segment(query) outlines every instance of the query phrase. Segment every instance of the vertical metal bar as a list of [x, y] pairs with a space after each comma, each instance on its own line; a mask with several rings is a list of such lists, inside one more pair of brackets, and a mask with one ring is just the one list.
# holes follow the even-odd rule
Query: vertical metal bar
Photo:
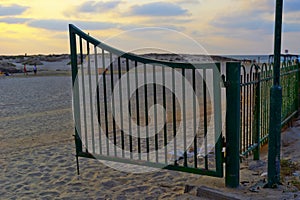
[[99, 151], [101, 155], [102, 153], [102, 148], [101, 139], [100, 116], [100, 102], [99, 85], [98, 68], [98, 60], [97, 56], [98, 56], [97, 50], [97, 46], [94, 46], [95, 60], [95, 78], [97, 87], [96, 88], [96, 103], [97, 101], [96, 105], [97, 113], [98, 125], [98, 129], [99, 145]]
[[185, 95], [186, 95], [185, 88], [185, 70], [186, 69], [182, 68], [182, 93], [183, 103], [182, 107], [183, 113], [182, 112], [183, 118], [183, 137], [184, 153], [184, 166], [187, 167], [187, 148], [186, 133], [187, 129], [186, 131], [186, 105], [185, 107], [186, 102]]
[[139, 104], [139, 99], [138, 82], [138, 65], [136, 60], [135, 63], [135, 80], [136, 86], [135, 84], [136, 88], [136, 101], [137, 123], [138, 140], [138, 156], [141, 161], [141, 146], [140, 129], [140, 121]]
[[[246, 90], [247, 92], [246, 87], [244, 84], [243, 89], [243, 132], [242, 136], [243, 144], [243, 151], [246, 151], [247, 146], [245, 145], [247, 145], [246, 142], [246, 136], [247, 132], [246, 129], [247, 131], [246, 126], [246, 97], [247, 99]], [[244, 73], [243, 76], [244, 83], [246, 83], [246, 73]]]
[[260, 158], [260, 131], [261, 123], [260, 125], [261, 118], [260, 120], [261, 110], [261, 103], [260, 105], [261, 99], [261, 90], [260, 83], [261, 85], [260, 76], [260, 71], [259, 73], [257, 69], [256, 71], [255, 76], [255, 84], [254, 88], [255, 94], [255, 100], [254, 121], [255, 119], [254, 124], [253, 142], [258, 145], [257, 146], [254, 150], [253, 154], [254, 158], [252, 159], [257, 160], [261, 159]]
[[157, 94], [156, 77], [156, 68], [154, 64], [153, 67], [153, 91], [154, 97], [153, 95], [154, 101], [154, 122], [155, 130], [154, 128], [155, 134], [155, 155], [157, 164], [159, 162], [158, 155], [158, 133], [159, 135], [157, 125], [158, 122], [157, 119], [157, 106], [156, 108], [157, 102]]
[[172, 70], [172, 104], [173, 110], [172, 108], [173, 116], [173, 134], [174, 150], [173, 148], [174, 152], [174, 157], [177, 158], [177, 149], [176, 132], [177, 132], [176, 127], [176, 114], [177, 116], [176, 109], [176, 103], [175, 86], [175, 70], [174, 68], [170, 69]]
[[[221, 177], [223, 177], [223, 170], [222, 143], [222, 120], [221, 99], [221, 90], [220, 86], [221, 82], [220, 69], [220, 63], [215, 63], [216, 67], [213, 67], [213, 86], [214, 96], [213, 94], [214, 103], [213, 108], [214, 106], [214, 123], [215, 129], [214, 127], [215, 149], [215, 160], [216, 170], [217, 174]], [[237, 97], [236, 102], [239, 107], [239, 102], [240, 92], [238, 97], [237, 95]], [[237, 126], [239, 131], [239, 125], [237, 122]], [[239, 89], [240, 87], [240, 83], [237, 87]], [[235, 142], [239, 143], [239, 139]], [[237, 150], [239, 153], [239, 146]], [[238, 130], [238, 134], [240, 133]], [[239, 109], [238, 112], [239, 114]]]
[[240, 126], [241, 134], [240, 132], [241, 137], [240, 142], [240, 153], [244, 152], [243, 151], [243, 129], [244, 131], [243, 124], [243, 112], [244, 114], [243, 110], [244, 100], [243, 102], [244, 95], [242, 83], [243, 77], [241, 74], [240, 78], [241, 82], [240, 91], [241, 91], [240, 102], [240, 115], [241, 117], [240, 122]]
[[116, 129], [116, 123], [115, 119], [114, 119], [116, 115], [115, 110], [115, 99], [113, 94], [114, 86], [114, 76], [113, 61], [112, 54], [111, 52], [109, 53], [110, 59], [110, 71], [111, 87], [111, 99], [112, 115], [113, 132], [114, 149], [114, 156], [117, 156], [117, 146]]
[[80, 156], [76, 155], [76, 159], [77, 171], [77, 175], [80, 175], [80, 171], [79, 162], [79, 157]]
[[195, 110], [196, 106], [196, 97], [195, 97], [197, 93], [196, 90], [196, 71], [194, 67], [192, 70], [192, 84], [193, 90], [195, 94], [194, 96], [193, 94], [193, 124], [194, 140], [194, 145], [193, 143], [194, 149], [194, 168], [198, 168], [197, 151], [198, 151], [197, 142], [197, 125], [196, 116], [196, 112], [199, 112]]
[[[131, 115], [131, 105], [130, 101], [128, 106], [129, 112], [128, 118], [129, 128], [129, 142], [130, 156], [131, 160], [133, 157], [133, 152], [132, 154], [133, 150], [132, 137], [132, 132]], [[127, 89], [128, 87], [127, 94], [128, 98], [130, 99], [130, 82], [129, 65], [129, 61], [127, 57], [126, 59], [126, 68], [127, 74], [126, 72], [127, 78]]]
[[92, 141], [92, 150], [94, 154], [95, 152], [95, 142], [94, 125], [94, 119], [93, 106], [93, 102], [92, 87], [92, 83], [91, 79], [92, 75], [91, 71], [90, 50], [89, 42], [87, 42], [87, 48], [88, 64], [88, 73], [89, 89], [89, 93], [90, 107], [91, 125]]
[[274, 47], [274, 74], [273, 85], [271, 89], [270, 96], [271, 97], [270, 104], [270, 116], [269, 131], [268, 168], [268, 186], [273, 187], [280, 184], [280, 158], [281, 136], [281, 118], [282, 96], [282, 89], [280, 85], [280, 68], [281, 46], [282, 22], [283, 0], [276, 0], [275, 28]]
[[[249, 97], [250, 99], [249, 92], [249, 85], [247, 84], [246, 87], [246, 103], [245, 101], [246, 107], [246, 111], [247, 109], [246, 116], [246, 130], [245, 139], [246, 143], [245, 146], [245, 150], [248, 150], [249, 146], [249, 137], [250, 133], [249, 126], [250, 128], [249, 121], [249, 115], [251, 115], [250, 109], [251, 105], [249, 105]], [[249, 76], [248, 72], [246, 76], [247, 78], [247, 82], [245, 83], [248, 83], [249, 83], [250, 79], [249, 81]]]
[[[264, 131], [263, 129], [264, 133], [263, 133], [264, 135], [263, 136], [267, 135], [268, 134], [267, 129], [267, 108], [266, 110], [267, 103], [266, 90], [267, 84], [266, 80], [265, 80], [267, 76], [267, 72], [266, 71], [262, 73], [264, 74], [263, 75], [264, 79], [262, 88], [263, 94], [263, 102], [262, 100], [263, 108], [263, 125]], [[267, 68], [265, 69], [267, 70]]]
[[82, 83], [80, 84], [82, 84], [83, 106], [84, 122], [85, 138], [85, 142], [86, 152], [88, 148], [88, 146], [87, 131], [87, 127], [86, 104], [85, 93], [86, 95], [85, 86], [84, 69], [83, 62], [83, 50], [82, 39], [80, 36], [80, 42], [79, 40], [80, 48], [80, 52], [81, 74]]
[[[286, 75], [280, 78], [280, 85], [285, 89], [282, 92], [282, 104], [281, 119], [282, 121], [282, 117], [285, 117], [286, 116], [287, 106], [287, 102], [288, 104], [286, 97], [288, 88], [287, 81], [287, 77]], [[284, 74], [286, 72], [286, 68], [287, 68], [285, 65], [285, 61], [282, 65], [281, 70]]]
[[248, 150], [249, 148], [249, 147], [253, 145], [252, 141], [253, 137], [252, 126], [252, 121], [254, 108], [253, 107], [253, 94], [254, 96], [253, 91], [254, 89], [253, 84], [254, 86], [253, 81], [253, 72], [250, 72], [249, 76], [251, 77], [249, 79], [251, 83], [249, 86], [250, 90], [249, 91], [249, 120], [249, 132], [248, 141], [249, 139], [248, 146]]
[[207, 125], [208, 127], [207, 119], [208, 115], [207, 117], [207, 94], [206, 73], [206, 69], [203, 69], [203, 101], [204, 117], [204, 135], [205, 151], [205, 169], [208, 170], [208, 153], [207, 144], [208, 146], [207, 139], [207, 130], [208, 132]]
[[[123, 132], [124, 126], [123, 109], [123, 105], [121, 100], [120, 102], [120, 118], [121, 122], [120, 120], [121, 136], [121, 141], [122, 153], [122, 157], [125, 157], [125, 146], [124, 131]], [[119, 91], [119, 95], [120, 99], [124, 99], [122, 97], [122, 88], [121, 81], [120, 81], [122, 77], [121, 63], [121, 59], [122, 58], [118, 57], [118, 68], [119, 82], [119, 86], [120, 90]]]
[[240, 121], [240, 106], [239, 102], [240, 94], [240, 63], [236, 62], [231, 62], [226, 64], [226, 80], [227, 84], [226, 93], [227, 100], [226, 101], [227, 105], [226, 116], [226, 170], [225, 183], [227, 187], [235, 188], [239, 186], [240, 161], [239, 156], [239, 147], [240, 127], [238, 123], [235, 123]]
[[[289, 89], [289, 87], [287, 83], [288, 81], [288, 75], [286, 75], [281, 77], [281, 80], [280, 85], [285, 89], [282, 92], [282, 105], [281, 120], [283, 120], [287, 113], [288, 109], [288, 99], [286, 98], [287, 96], [287, 92]], [[287, 70], [287, 68], [283, 63], [281, 70], [284, 74]]]
[[261, 67], [260, 76], [261, 74], [260, 79], [260, 83], [261, 85], [260, 90], [261, 98], [258, 100], [261, 102], [259, 102], [261, 106], [261, 112], [260, 125], [261, 123], [260, 130], [260, 138], [263, 138], [264, 134], [264, 79], [263, 66]]
[[167, 146], [168, 142], [167, 137], [167, 113], [166, 100], [166, 96], [165, 79], [165, 68], [163, 65], [162, 70], [162, 77], [163, 93], [163, 107], [165, 108], [164, 119], [165, 124], [164, 125], [164, 143], [165, 157], [165, 161], [166, 165], [168, 163], [167, 154]]
[[147, 71], [146, 67], [147, 67], [145, 63], [144, 66], [144, 71], [143, 69], [144, 75], [144, 93], [145, 103], [144, 101], [145, 105], [145, 114], [146, 130], [146, 147], [147, 157], [147, 161], [151, 160], [150, 159], [150, 156], [149, 151], [150, 153], [149, 140], [149, 123], [148, 114], [149, 116], [148, 109], [148, 102], [147, 85]]
[[81, 130], [80, 125], [81, 127], [80, 112], [79, 91], [79, 87], [78, 80], [77, 76], [78, 76], [77, 55], [76, 40], [76, 36], [72, 29], [72, 25], [69, 25], [69, 33], [70, 41], [71, 57], [72, 75], [72, 79], [73, 99], [73, 107], [75, 126], [74, 132], [75, 131], [74, 139], [75, 137], [76, 155], [77, 173], [79, 176], [79, 168], [78, 153], [83, 151], [82, 150], [82, 144], [80, 136]]
[[108, 121], [108, 117], [107, 100], [107, 96], [106, 79], [106, 70], [105, 63], [105, 59], [104, 55], [105, 57], [104, 49], [102, 49], [102, 56], [103, 72], [104, 70], [103, 75], [103, 84], [104, 92], [103, 90], [104, 94], [104, 106], [105, 122], [106, 137], [106, 141], [107, 155], [109, 155], [110, 154], [109, 149], [109, 139], [110, 141], [109, 134]]
[[260, 129], [260, 133], [261, 133], [260, 137], [261, 139], [264, 135], [264, 75], [263, 68], [264, 66], [262, 65], [260, 73], [261, 77], [260, 79], [261, 85], [260, 89], [261, 93], [261, 98], [259, 99], [261, 106], [261, 116], [260, 125], [261, 123]]

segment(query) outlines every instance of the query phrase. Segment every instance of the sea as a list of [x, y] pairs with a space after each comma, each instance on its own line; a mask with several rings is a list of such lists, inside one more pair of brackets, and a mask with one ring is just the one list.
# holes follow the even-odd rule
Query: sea
[[223, 56], [227, 57], [240, 60], [249, 60], [261, 63], [268, 63], [269, 61], [269, 55], [225, 55]]
[[[271, 61], [269, 57], [269, 55], [222, 55], [225, 57], [241, 60], [243, 61], [244, 60], [248, 60], [253, 61], [257, 63], [269, 63]], [[300, 55], [298, 55], [298, 60], [300, 59]], [[283, 57], [282, 60], [283, 62]]]

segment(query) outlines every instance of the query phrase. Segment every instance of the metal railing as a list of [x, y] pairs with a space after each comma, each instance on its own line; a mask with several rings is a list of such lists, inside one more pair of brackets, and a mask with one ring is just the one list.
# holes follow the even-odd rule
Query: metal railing
[[[245, 155], [253, 154], [255, 159], [259, 159], [259, 151], [261, 144], [266, 143], [268, 138], [270, 111], [270, 89], [273, 83], [273, 68], [272, 64], [267, 64], [265, 63], [260, 65], [256, 64], [247, 67], [242, 65], [241, 68], [241, 95], [240, 104], [241, 110], [240, 133], [241, 134], [240, 141], [240, 154]], [[299, 99], [298, 93], [299, 85], [299, 64], [290, 62], [282, 63], [281, 70], [281, 83], [283, 94], [283, 99], [281, 121], [283, 125], [289, 121], [298, 113]]]
[[[239, 62], [226, 63], [226, 72], [221, 76], [220, 63], [213, 62], [204, 64], [194, 63], [165, 62], [120, 51], [101, 42], [86, 34], [74, 26], [70, 25], [70, 39], [73, 89], [73, 104], [75, 127], [75, 136], [77, 167], [79, 172], [78, 157], [87, 157], [116, 162], [182, 171], [219, 177], [223, 177], [223, 162], [226, 162], [225, 179], [226, 185], [230, 187], [237, 187], [239, 183], [239, 171], [240, 155], [254, 154], [254, 159], [259, 159], [260, 146], [267, 141], [269, 128], [270, 89], [272, 85], [273, 76], [272, 65], [263, 64], [261, 65], [241, 66]], [[282, 114], [281, 119], [283, 125], [298, 113], [299, 99], [299, 64], [283, 63], [281, 70], [281, 82], [283, 94]], [[220, 94], [226, 88], [226, 145], [222, 138], [222, 112], [224, 112], [221, 100], [225, 95]], [[226, 146], [226, 160], [221, 149]], [[226, 83], [224, 88], [221, 83]]]

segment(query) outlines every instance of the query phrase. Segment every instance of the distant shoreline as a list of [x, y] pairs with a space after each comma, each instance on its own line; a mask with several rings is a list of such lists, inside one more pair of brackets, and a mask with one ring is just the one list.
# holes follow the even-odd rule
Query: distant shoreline
[[72, 72], [69, 70], [62, 70], [56, 71], [48, 70], [50, 71], [46, 70], [48, 71], [38, 71], [36, 75], [32, 72], [34, 71], [28, 71], [28, 74], [26, 75], [22, 72], [15, 73], [11, 73], [9, 76], [5, 76], [5, 74], [0, 74], [0, 78], [2, 76], [14, 78], [13, 77], [23, 78], [26, 77], [35, 77], [52, 76], [71, 76]]
[[[23, 74], [24, 70], [24, 67], [26, 67], [27, 73], [33, 71], [33, 66], [37, 65], [38, 76], [71, 74], [71, 62], [69, 54], [55, 54], [45, 55], [39, 54], [37, 55], [0, 55], [0, 73], [13, 74]], [[266, 63], [270, 60], [268, 55], [214, 55], [192, 54], [175, 54], [169, 53], [165, 54], [159, 53], [149, 53], [147, 54], [142, 54], [138, 56], [156, 60], [181, 63], [191, 63], [224, 62], [238, 61], [244, 64], [262, 63]], [[107, 65], [109, 61], [109, 55], [105, 54], [105, 60], [107, 55], [108, 57], [106, 63]], [[91, 55], [91, 62], [95, 62], [93, 60], [94, 55]], [[86, 61], [86, 55], [82, 55], [84, 56], [83, 60]], [[78, 63], [80, 63], [80, 59], [78, 55]]]

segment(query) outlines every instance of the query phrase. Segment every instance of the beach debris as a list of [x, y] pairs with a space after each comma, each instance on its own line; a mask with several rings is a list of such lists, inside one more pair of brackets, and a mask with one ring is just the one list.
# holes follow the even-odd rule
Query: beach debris
[[244, 186], [248, 185], [250, 182], [248, 181], [241, 181], [240, 183]]
[[262, 180], [261, 180], [249, 188], [249, 191], [253, 192], [257, 192], [256, 193], [260, 191], [260, 189], [265, 187], [266, 183], [266, 180], [264, 179]]
[[264, 172], [259, 176], [263, 177], [267, 177], [268, 172], [267, 174], [267, 172]]
[[[176, 153], [176, 157], [175, 159], [175, 155], [174, 151], [169, 152], [169, 153], [171, 156], [170, 162], [171, 161], [179, 161], [183, 159], [184, 159], [184, 155], [185, 151], [181, 150], [177, 150]], [[189, 150], [186, 152], [187, 158], [192, 158], [194, 155], [194, 151], [189, 151]]]
[[[175, 162], [176, 165], [178, 163], [176, 162], [183, 160], [185, 155], [184, 156], [185, 152], [186, 152], [186, 157], [189, 158], [187, 159], [194, 158], [195, 152], [193, 147], [190, 147], [187, 151], [181, 150], [183, 149], [177, 149], [176, 152], [176, 156], [175, 158], [175, 153], [174, 151], [170, 151], [169, 154], [171, 156], [170, 159], [171, 162]], [[208, 143], [207, 148], [203, 147], [201, 148], [197, 148], [197, 157], [198, 159], [202, 159], [206, 157], [207, 156], [209, 157], [213, 155], [214, 153], [214, 145]]]
[[295, 171], [297, 172], [292, 173], [293, 176], [298, 177], [300, 176], [300, 171]]
[[205, 158], [205, 156], [209, 156], [207, 155], [215, 153], [214, 152], [214, 145], [210, 144], [208, 144], [206, 149], [204, 146], [204, 148], [200, 148], [197, 155], [198, 158]]
[[260, 189], [259, 187], [251, 187], [250, 186], [249, 191], [253, 192], [257, 192], [258, 193]]

